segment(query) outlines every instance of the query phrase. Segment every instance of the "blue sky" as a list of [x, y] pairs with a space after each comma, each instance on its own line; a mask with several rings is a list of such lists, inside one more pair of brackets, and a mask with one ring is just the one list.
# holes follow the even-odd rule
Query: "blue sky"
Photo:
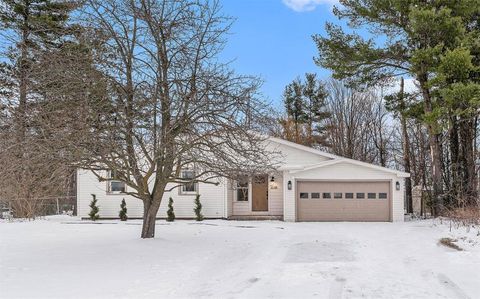
[[222, 55], [222, 60], [235, 60], [232, 65], [238, 73], [245, 74], [259, 75], [265, 81], [261, 93], [276, 106], [281, 104], [281, 96], [286, 85], [298, 76], [302, 76], [306, 72], [316, 72], [321, 79], [328, 78], [329, 72], [316, 66], [313, 61], [313, 57], [317, 55], [316, 47], [311, 37], [315, 33], [324, 33], [324, 25], [326, 21], [337, 21], [331, 12], [333, 0], [222, 0], [223, 12], [228, 15], [237, 18], [228, 37], [228, 43]]

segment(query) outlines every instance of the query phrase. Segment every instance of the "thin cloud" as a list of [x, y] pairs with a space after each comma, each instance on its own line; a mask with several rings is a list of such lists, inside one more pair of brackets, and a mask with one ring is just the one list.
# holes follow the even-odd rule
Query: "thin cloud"
[[295, 11], [300, 12], [313, 11], [318, 5], [327, 4], [331, 6], [338, 3], [338, 0], [283, 0], [283, 3], [288, 7]]

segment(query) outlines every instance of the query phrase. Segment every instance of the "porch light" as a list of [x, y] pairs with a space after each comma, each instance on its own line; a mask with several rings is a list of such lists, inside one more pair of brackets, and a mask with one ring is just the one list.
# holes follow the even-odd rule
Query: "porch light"
[[270, 188], [271, 189], [277, 189], [278, 187], [275, 181], [275, 180], [274, 176], [271, 176], [270, 183], [269, 182]]
[[400, 182], [398, 181], [396, 181], [396, 189], [397, 191], [400, 190]]
[[292, 190], [292, 182], [289, 180], [287, 184], [287, 188], [288, 190]]

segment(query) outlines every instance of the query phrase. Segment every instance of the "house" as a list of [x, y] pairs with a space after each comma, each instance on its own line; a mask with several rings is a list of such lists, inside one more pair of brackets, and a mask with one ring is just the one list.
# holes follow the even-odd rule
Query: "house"
[[[173, 197], [175, 213], [178, 218], [193, 218], [194, 198], [197, 193], [201, 195], [204, 217], [211, 218], [282, 219], [286, 221], [377, 221], [381, 222], [404, 221], [404, 178], [409, 177], [407, 173], [337, 156], [277, 138], [268, 138], [268, 147], [282, 153], [283, 161], [276, 174], [261, 175], [233, 182], [226, 179], [218, 179], [218, 184], [190, 183], [166, 192], [158, 213], [159, 218], [166, 217], [168, 198]], [[91, 194], [96, 194], [101, 218], [118, 218], [119, 207], [122, 199], [126, 200], [129, 218], [141, 218], [143, 213], [143, 203], [138, 199], [121, 193], [127, 187], [120, 181], [99, 182], [93, 173], [85, 170], [77, 170], [77, 189], [78, 215], [84, 218], [88, 217]], [[191, 176], [191, 171], [185, 170], [182, 174], [185, 179]]]

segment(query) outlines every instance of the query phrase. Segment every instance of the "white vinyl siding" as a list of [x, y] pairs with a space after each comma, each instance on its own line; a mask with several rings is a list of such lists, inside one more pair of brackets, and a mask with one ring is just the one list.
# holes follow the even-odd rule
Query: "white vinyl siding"
[[267, 147], [268, 150], [275, 152], [281, 152], [281, 161], [280, 161], [282, 165], [311, 165], [325, 161], [330, 159], [319, 154], [308, 152], [289, 146], [272, 142]]
[[[141, 200], [124, 194], [107, 194], [105, 182], [99, 182], [95, 175], [89, 171], [83, 170], [77, 170], [77, 193], [78, 215], [85, 218], [87, 217], [90, 210], [88, 206], [92, 198], [91, 194], [95, 194], [98, 200], [99, 214], [101, 218], [118, 218], [118, 213], [120, 209], [120, 204], [123, 198], [125, 198], [129, 218], [141, 218], [143, 215], [143, 204]], [[198, 183], [198, 192], [201, 196], [200, 199], [203, 205], [202, 212], [206, 218], [224, 218], [224, 197], [226, 185], [225, 180], [221, 180], [220, 184], [216, 185]], [[179, 195], [178, 189], [173, 189], [172, 191], [166, 192], [157, 215], [160, 219], [166, 217], [166, 213], [168, 202], [168, 198], [172, 197], [174, 201], [174, 210], [177, 218], [192, 218], [195, 216], [193, 212], [195, 195]]]

